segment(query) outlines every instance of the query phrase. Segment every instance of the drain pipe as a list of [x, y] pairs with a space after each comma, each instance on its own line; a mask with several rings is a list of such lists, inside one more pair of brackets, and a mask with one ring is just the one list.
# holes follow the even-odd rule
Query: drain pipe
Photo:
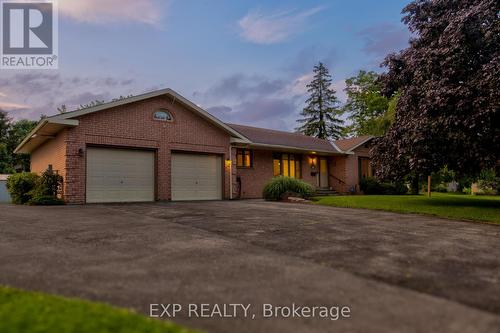
[[230, 159], [229, 168], [229, 180], [230, 184], [229, 195], [231, 201], [233, 198], [233, 191], [232, 174], [232, 148], [233, 147], [229, 146], [229, 161]]

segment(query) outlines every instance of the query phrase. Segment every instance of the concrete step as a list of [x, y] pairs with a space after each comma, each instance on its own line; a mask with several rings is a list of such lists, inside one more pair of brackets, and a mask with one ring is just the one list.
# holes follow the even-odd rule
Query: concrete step
[[337, 191], [328, 189], [316, 189], [316, 195], [319, 196], [328, 196], [339, 195], [339, 193]]

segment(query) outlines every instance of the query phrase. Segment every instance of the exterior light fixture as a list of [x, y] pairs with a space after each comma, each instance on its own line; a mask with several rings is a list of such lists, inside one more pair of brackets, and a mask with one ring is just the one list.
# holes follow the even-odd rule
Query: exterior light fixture
[[309, 162], [311, 166], [311, 168], [316, 168], [317, 164], [317, 158], [316, 156], [312, 156], [310, 157], [309, 158]]
[[226, 158], [225, 163], [226, 168], [230, 168], [232, 164], [232, 160], [231, 159], [227, 159]]
[[84, 155], [84, 150], [81, 148], [79, 148], [78, 151], [78, 155], [79, 157], [83, 157]]

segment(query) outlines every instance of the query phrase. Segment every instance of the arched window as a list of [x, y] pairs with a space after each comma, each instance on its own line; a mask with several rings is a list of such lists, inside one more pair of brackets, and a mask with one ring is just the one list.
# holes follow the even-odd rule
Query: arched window
[[164, 109], [157, 110], [159, 111], [154, 112], [153, 117], [154, 120], [163, 121], [173, 121], [173, 118], [171, 114], [168, 110]]

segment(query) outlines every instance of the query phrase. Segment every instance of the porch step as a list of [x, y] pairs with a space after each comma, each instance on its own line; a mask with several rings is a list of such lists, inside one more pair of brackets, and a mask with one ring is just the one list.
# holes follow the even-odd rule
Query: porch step
[[339, 195], [339, 193], [337, 191], [328, 189], [316, 189], [315, 195], [316, 194], [318, 196], [330, 196]]

